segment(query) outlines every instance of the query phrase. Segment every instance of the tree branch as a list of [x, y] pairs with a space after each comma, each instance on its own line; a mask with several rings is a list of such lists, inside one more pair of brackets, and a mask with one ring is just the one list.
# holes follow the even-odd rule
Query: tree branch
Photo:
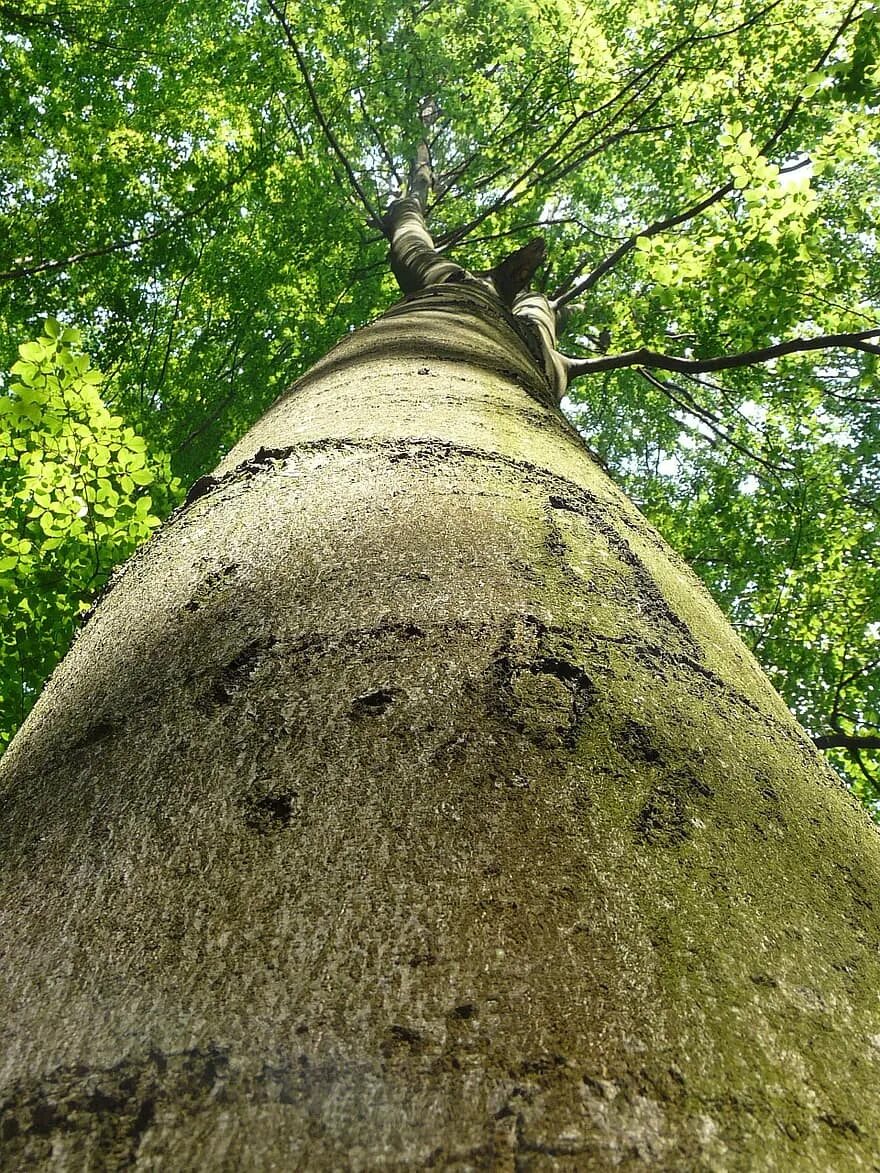
[[[718, 417], [700, 404], [696, 400], [686, 389], [677, 384], [658, 379], [648, 371], [640, 368], [637, 372], [663, 394], [682, 411], [699, 419], [722, 441], [752, 461], [763, 466], [778, 480], [781, 473], [791, 470], [787, 467], [775, 464], [738, 441], [722, 426]], [[674, 393], [679, 392], [683, 399]]]
[[841, 733], [817, 736], [812, 739], [817, 748], [823, 749], [838, 748], [857, 753], [864, 750], [880, 750], [880, 735], [872, 734], [855, 734], [849, 735]]
[[[496, 211], [513, 203], [532, 183], [523, 189], [522, 185], [547, 161], [551, 159], [578, 126], [620, 103], [630, 90], [634, 90], [598, 131], [591, 134], [591, 142], [601, 133], [611, 130], [626, 109], [639, 99], [673, 59], [689, 47], [703, 42], [723, 39], [758, 23], [780, 4], [782, 0], [772, 0], [767, 6], [745, 20], [733, 26], [710, 33], [688, 33], [647, 65], [637, 71], [616, 94], [593, 109], [580, 112], [550, 143], [506, 188], [497, 199], [487, 206], [471, 221], [446, 234], [437, 242], [444, 246], [458, 243]], [[631, 128], [662, 99], [658, 94], [630, 124], [626, 130], [612, 133], [608, 140], [583, 154], [578, 165], [599, 154], [628, 133], [640, 133]], [[566, 174], [569, 169], [565, 161], [559, 161], [550, 168], [551, 176]], [[569, 159], [574, 155], [574, 149], [568, 152]], [[540, 178], [544, 180], [549, 177], [542, 174]]]
[[384, 231], [381, 216], [374, 210], [333, 130], [323, 112], [309, 71], [304, 57], [294, 37], [284, 11], [276, 4], [275, 0], [268, 0], [268, 6], [281, 24], [286, 39], [295, 57], [300, 74], [306, 87], [314, 115], [330, 147], [341, 163], [352, 187], [367, 212], [370, 226]]
[[411, 163], [408, 179], [407, 194], [416, 197], [420, 203], [424, 215], [427, 211], [428, 199], [433, 186], [433, 174], [427, 142], [423, 140], [417, 146], [415, 155]]
[[[469, 222], [445, 234], [441, 239], [444, 246], [458, 243], [499, 209], [513, 203], [513, 193], [531, 189], [533, 179], [524, 190], [522, 185], [537, 173], [542, 164], [552, 157], [578, 125], [588, 118], [592, 118], [619, 99], [634, 83], [630, 82], [615, 97], [594, 110], [583, 112], [575, 117], [538, 156], [531, 161], [494, 201], [487, 205]], [[632, 131], [633, 121], [628, 127], [613, 133], [601, 145], [589, 151], [587, 157], [599, 154]], [[620, 117], [624, 110], [641, 96], [643, 89], [630, 96], [610, 118], [606, 119], [599, 133], [609, 130]], [[641, 111], [635, 121], [653, 108], [660, 100], [659, 95]]]
[[147, 49], [132, 49], [121, 47], [111, 40], [99, 39], [86, 35], [72, 17], [71, 13], [60, 10], [35, 14], [29, 14], [0, 3], [0, 18], [14, 27], [17, 25], [25, 30], [25, 35], [29, 35], [35, 31], [52, 34], [56, 39], [70, 38], [90, 47], [104, 51], [109, 51], [120, 57], [128, 57], [136, 60], [157, 61], [176, 64], [181, 59], [170, 53], [162, 52], [152, 46]]
[[108, 255], [149, 242], [174, 229], [187, 220], [196, 216], [214, 201], [234, 187], [257, 163], [265, 152], [260, 150], [239, 172], [214, 192], [192, 208], [179, 213], [164, 224], [142, 235], [111, 244], [83, 251], [55, 261], [46, 261], [30, 266], [24, 266], [0, 273], [0, 281], [8, 281], [23, 277], [28, 277], [44, 272], [56, 271], [85, 260]]
[[568, 358], [570, 379], [602, 371], [635, 367], [642, 367], [691, 374], [697, 374], [742, 367], [764, 362], [792, 353], [833, 348], [857, 349], [880, 355], [880, 346], [867, 341], [880, 335], [880, 327], [860, 332], [825, 335], [810, 339], [794, 339], [757, 350], [705, 359], [690, 359], [664, 355], [645, 348], [596, 358]]
[[387, 149], [378, 128], [368, 112], [363, 90], [359, 89], [354, 92], [365, 123], [372, 134], [385, 161], [390, 173], [398, 187], [402, 186], [402, 180], [399, 174], [394, 160]]

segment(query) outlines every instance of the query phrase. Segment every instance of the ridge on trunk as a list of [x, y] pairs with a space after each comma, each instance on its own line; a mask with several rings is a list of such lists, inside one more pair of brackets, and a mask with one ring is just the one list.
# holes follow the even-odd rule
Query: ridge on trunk
[[562, 400], [568, 385], [572, 360], [557, 349], [558, 314], [555, 307], [545, 295], [531, 289], [531, 282], [546, 256], [546, 242], [539, 236], [506, 256], [487, 272], [473, 274], [437, 250], [426, 224], [426, 207], [433, 180], [426, 144], [422, 143], [418, 148], [410, 173], [409, 194], [393, 201], [384, 219], [383, 228], [390, 242], [389, 265], [401, 291], [407, 296], [441, 284], [461, 282], [479, 285], [489, 290], [502, 306], [511, 310], [518, 329], [544, 375], [556, 404]]

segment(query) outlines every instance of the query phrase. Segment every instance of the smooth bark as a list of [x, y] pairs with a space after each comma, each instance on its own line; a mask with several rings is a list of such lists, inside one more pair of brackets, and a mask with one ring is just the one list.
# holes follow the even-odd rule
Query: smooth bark
[[3, 964], [0, 1060], [2, 1158], [8, 1168], [217, 1170], [464, 1169], [872, 1170], [879, 1160], [878, 833], [822, 761], [699, 583], [602, 472], [563, 417], [512, 318], [488, 293], [466, 283], [428, 289], [345, 341], [280, 401], [126, 568], [95, 612], [2, 763]]

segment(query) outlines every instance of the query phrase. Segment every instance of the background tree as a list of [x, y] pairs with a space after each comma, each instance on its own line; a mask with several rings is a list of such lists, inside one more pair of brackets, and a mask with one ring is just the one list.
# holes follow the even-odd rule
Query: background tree
[[[108, 404], [185, 483], [197, 479], [289, 381], [346, 331], [392, 300], [381, 232], [367, 221], [401, 185], [410, 149], [426, 129], [438, 188], [429, 213], [435, 240], [474, 271], [491, 267], [501, 246], [544, 234], [550, 247], [545, 289], [568, 303], [567, 350], [596, 360], [565, 406], [621, 483], [710, 585], [795, 711], [865, 799], [875, 800], [878, 664], [876, 344], [878, 277], [873, 258], [880, 170], [870, 119], [877, 77], [878, 16], [870, 2], [815, 8], [795, 1], [737, 5], [512, 3], [495, 6], [490, 30], [478, 3], [356, 6], [199, 5], [183, 4], [27, 6], [2, 8], [3, 236], [0, 288], [7, 370], [47, 313], [82, 328], [96, 365], [107, 374]], [[719, 367], [710, 360], [845, 333], [860, 346], [784, 350], [764, 363]], [[63, 644], [71, 620], [59, 614], [49, 645]], [[657, 354], [690, 360], [671, 368]]]

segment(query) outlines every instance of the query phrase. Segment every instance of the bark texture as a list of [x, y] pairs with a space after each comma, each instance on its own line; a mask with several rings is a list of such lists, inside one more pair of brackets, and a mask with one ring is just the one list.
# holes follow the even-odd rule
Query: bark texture
[[3, 761], [0, 1161], [5, 1168], [191, 1170], [871, 1170], [879, 1164], [878, 834], [832, 775], [699, 584], [595, 464], [557, 410], [521, 336], [489, 295], [465, 284], [428, 289], [341, 344], [274, 407], [114, 582]]

